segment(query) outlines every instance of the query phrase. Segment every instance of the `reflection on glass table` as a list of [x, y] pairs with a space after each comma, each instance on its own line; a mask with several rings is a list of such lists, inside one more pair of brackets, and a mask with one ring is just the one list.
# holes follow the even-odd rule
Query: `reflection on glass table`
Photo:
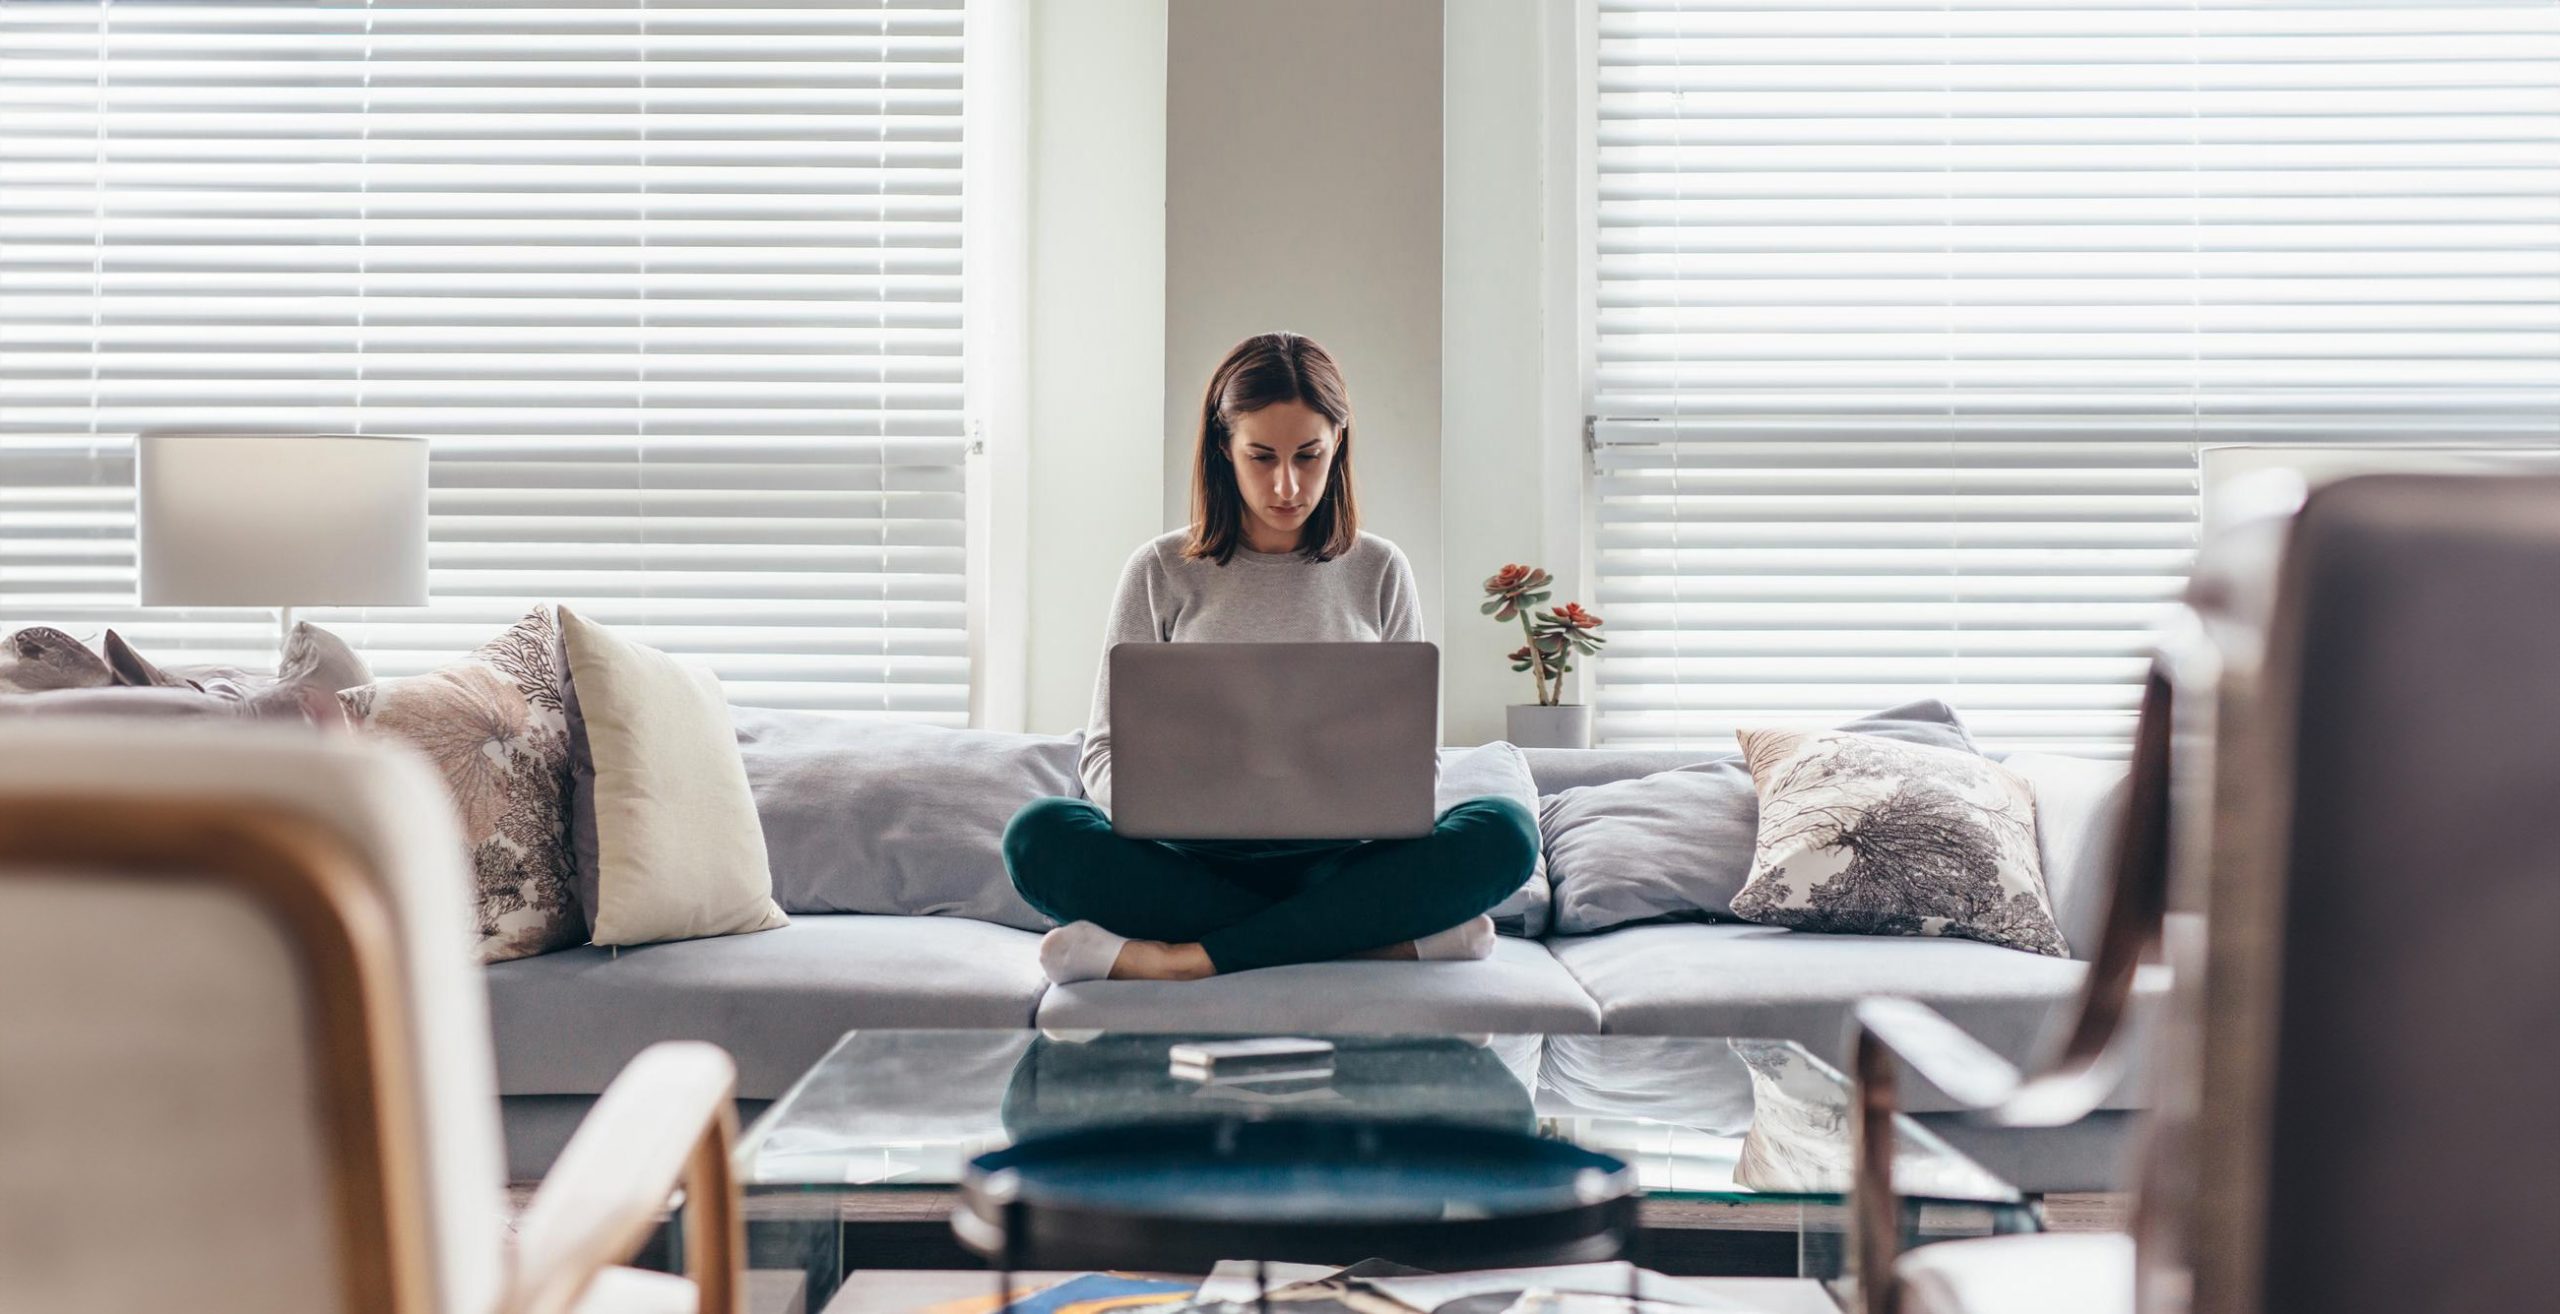
[[[1036, 1132], [1215, 1115], [1432, 1119], [1535, 1132], [1626, 1159], [1649, 1196], [1642, 1259], [1691, 1272], [1767, 1273], [1774, 1252], [1801, 1276], [1837, 1277], [1844, 1244], [1850, 1086], [1838, 1072], [1793, 1043], [1744, 1039], [1599, 1036], [1336, 1036], [1328, 1070], [1283, 1080], [1198, 1082], [1173, 1076], [1168, 1051], [1201, 1035], [990, 1031], [864, 1031], [849, 1034], [745, 1132], [738, 1154], [759, 1264], [805, 1267], [818, 1309], [869, 1225], [937, 1219], [970, 1158]], [[2034, 1228], [2033, 1211], [2014, 1189], [1907, 1118], [1898, 1120], [1898, 1178], [1912, 1199], [1906, 1242]]]

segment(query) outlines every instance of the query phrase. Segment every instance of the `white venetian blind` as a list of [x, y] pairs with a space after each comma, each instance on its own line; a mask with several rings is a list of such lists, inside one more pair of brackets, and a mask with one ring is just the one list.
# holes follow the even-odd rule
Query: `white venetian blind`
[[43, 621], [87, 637], [112, 624], [160, 661], [271, 660], [272, 618], [255, 610], [142, 611], [133, 606], [132, 434], [157, 427], [407, 433], [431, 440], [431, 608], [309, 615], [356, 642], [382, 675], [422, 669], [473, 648], [541, 600], [563, 600], [647, 643], [716, 668], [733, 701], [965, 721], [968, 687], [963, 498], [960, 0], [801, 4], [347, 0], [258, 4], [0, 1], [0, 629]]
[[1697, 0], [1599, 0], [1595, 418], [1596, 602], [1613, 642], [1595, 669], [1600, 738], [1615, 744], [1707, 744], [1741, 723], [1833, 721], [1916, 696], [1949, 698], [1988, 746], [2110, 753], [2127, 740], [2150, 625], [2181, 582], [2194, 545], [2196, 451], [2213, 442], [2560, 444], [2560, 8], [2548, 3], [1708, 3]]

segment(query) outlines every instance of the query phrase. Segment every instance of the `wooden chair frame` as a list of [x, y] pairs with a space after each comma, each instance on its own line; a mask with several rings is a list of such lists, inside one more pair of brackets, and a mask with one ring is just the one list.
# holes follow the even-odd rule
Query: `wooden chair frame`
[[[2279, 955], [2283, 881], [2217, 879], [2219, 873], [2280, 870], [2292, 811], [2293, 705], [2302, 632], [2299, 490], [2294, 501], [2253, 503], [2200, 555], [2184, 601], [2163, 632], [2143, 701], [2125, 823], [2119, 835], [2107, 921], [2068, 1038], [2048, 1064], [2027, 1078], [1925, 1007], [1898, 1000], [1869, 1000], [1856, 1010], [1853, 1068], [1862, 1091], [1854, 1106], [1853, 1245], [1863, 1314], [1893, 1314], [1898, 1294], [1892, 1271], [1899, 1239], [1888, 1134], [1898, 1063], [1907, 1062], [1982, 1122], [2007, 1128], [2064, 1125], [2093, 1111], [2130, 1055], [2125, 1026], [2135, 967], [2162, 951], [2179, 977], [2152, 1045], [2153, 1099], [2131, 1225], [2137, 1248], [2137, 1299], [2154, 1285], [2197, 1314], [2233, 1314], [2257, 1308], [2266, 1164], [2231, 1147], [2252, 1145], [2266, 1124], [2272, 1099], [2273, 981]], [[2216, 1158], [2212, 1191], [2201, 1190], [2199, 1162], [2210, 1145]]]
[[[437, 1314], [412, 1042], [402, 998], [397, 918], [353, 847], [337, 832], [284, 806], [227, 800], [119, 799], [66, 795], [0, 798], [0, 879], [50, 868], [130, 880], [181, 880], [217, 884], [265, 911], [295, 948], [319, 1069], [345, 1308], [387, 1314]], [[636, 1058], [598, 1103], [621, 1114], [582, 1126], [562, 1164], [542, 1185], [528, 1214], [547, 1220], [518, 1249], [503, 1314], [565, 1314], [603, 1270], [628, 1259], [648, 1237], [678, 1182], [685, 1188], [687, 1268], [704, 1314], [738, 1314], [743, 1296], [744, 1225], [731, 1154], [736, 1135], [733, 1064], [712, 1046], [670, 1044]]]
[[2008, 1128], [2061, 1127], [2093, 1113], [2117, 1083], [2129, 1057], [2123, 1044], [2137, 970], [2158, 951], [2169, 900], [2172, 657], [2163, 654], [2147, 678], [2137, 728], [2126, 809], [2112, 859], [2112, 886], [2103, 927], [2066, 1037], [2051, 1058], [2027, 1076], [1926, 1005], [1903, 999], [1864, 1000], [1854, 1011], [1851, 1224], [1858, 1301], [1864, 1314], [1894, 1314], [1898, 1293], [1891, 1274], [1900, 1249], [1900, 1202], [1892, 1181], [1898, 1065], [1906, 1062], [1981, 1123]]

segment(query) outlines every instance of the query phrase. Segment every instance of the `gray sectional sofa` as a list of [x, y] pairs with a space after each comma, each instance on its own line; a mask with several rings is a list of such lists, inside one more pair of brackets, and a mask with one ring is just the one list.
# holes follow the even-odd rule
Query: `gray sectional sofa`
[[[1635, 924], [1595, 934], [1503, 939], [1489, 961], [1462, 963], [1342, 962], [1271, 969], [1195, 983], [1046, 983], [1036, 960], [1037, 933], [966, 917], [801, 912], [778, 931], [617, 950], [588, 947], [496, 964], [486, 968], [512, 1172], [520, 1179], [538, 1174], [596, 1093], [638, 1050], [661, 1039], [694, 1038], [720, 1043], [736, 1057], [746, 1113], [777, 1097], [846, 1031], [861, 1028], [1528, 1033], [1751, 1036], [1791, 1039], [1837, 1061], [1852, 1004], [1866, 996], [1917, 997], [2014, 1060], [2024, 1059], [2073, 1000], [2086, 964], [1953, 939], [1816, 935], [1730, 921]], [[2109, 1189], [2138, 1096], [2129, 1078], [2109, 1113], [2064, 1131], [1988, 1136], [1945, 1128], [1988, 1165], [2031, 1191]], [[2102, 792], [2039, 801], [2046, 865], [2065, 929], [2089, 926], [2104, 895]], [[1525, 750], [1540, 795], [1699, 762], [1699, 752]], [[2166, 978], [2144, 978], [2138, 989], [2146, 1006], [2165, 995]]]

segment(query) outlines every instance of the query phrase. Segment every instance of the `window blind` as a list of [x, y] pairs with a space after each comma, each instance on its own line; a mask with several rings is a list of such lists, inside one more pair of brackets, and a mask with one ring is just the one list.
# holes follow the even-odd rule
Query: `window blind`
[[6, 2], [0, 20], [0, 621], [57, 624], [87, 637], [112, 624], [158, 661], [272, 661], [272, 616], [252, 610], [135, 608], [131, 435], [151, 427], [422, 434], [430, 440], [432, 607], [308, 613], [362, 648], [379, 675], [416, 671], [459, 656], [542, 600], [562, 600], [646, 643], [715, 668], [734, 702], [965, 722], [968, 695], [962, 387], [961, 0], [805, 4], [346, 0], [266, 4]]
[[2127, 742], [2151, 625], [2181, 583], [2194, 549], [2196, 452], [2215, 442], [2560, 444], [2560, 9], [2545, 3], [1859, 3], [1853, 6], [1598, 0], [1595, 287], [1590, 387], [1596, 602], [1613, 642], [1594, 670], [1599, 738], [1614, 744], [1710, 744], [1745, 723], [1834, 721], [1914, 697], [1948, 698], [1987, 746], [2110, 754]]

